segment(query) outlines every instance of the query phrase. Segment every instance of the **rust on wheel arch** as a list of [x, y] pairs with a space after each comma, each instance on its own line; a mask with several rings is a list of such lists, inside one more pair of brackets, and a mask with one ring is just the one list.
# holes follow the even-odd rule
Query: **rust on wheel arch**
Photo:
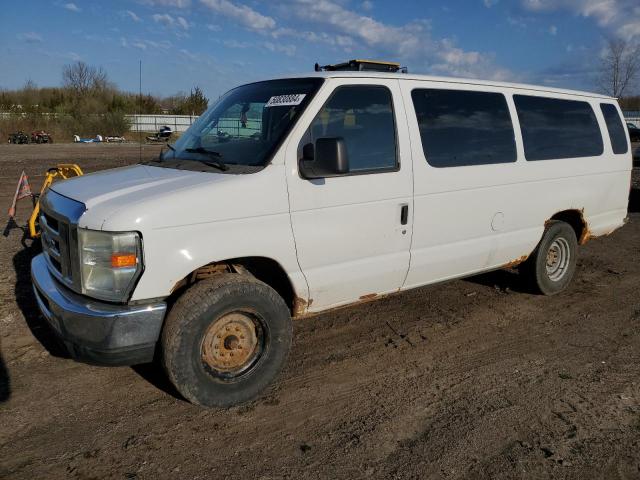
[[583, 226], [582, 232], [578, 241], [579, 245], [583, 245], [587, 243], [593, 236], [590, 231], [588, 224], [584, 216], [584, 208], [579, 210], [581, 222], [582, 222]]
[[292, 317], [296, 318], [304, 316], [308, 313], [308, 309], [311, 305], [313, 303], [313, 299], [306, 300], [300, 297], [296, 297], [293, 303]]

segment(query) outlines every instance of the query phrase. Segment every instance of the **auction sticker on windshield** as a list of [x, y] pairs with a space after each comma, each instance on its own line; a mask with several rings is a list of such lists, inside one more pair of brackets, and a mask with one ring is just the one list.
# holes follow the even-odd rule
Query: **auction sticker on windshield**
[[306, 94], [286, 94], [288, 95], [272, 96], [265, 105], [265, 107], [286, 106], [292, 106], [299, 105], [302, 101], [305, 98]]

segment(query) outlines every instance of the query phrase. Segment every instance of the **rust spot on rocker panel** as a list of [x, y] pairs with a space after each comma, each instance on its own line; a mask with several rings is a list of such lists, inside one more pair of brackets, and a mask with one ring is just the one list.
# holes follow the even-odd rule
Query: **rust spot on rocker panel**
[[371, 293], [371, 294], [364, 295], [359, 297], [359, 300], [362, 301], [372, 300], [378, 296], [379, 295], [375, 293]]
[[512, 268], [517, 266], [523, 263], [528, 259], [528, 255], [524, 255], [504, 265], [503, 268]]

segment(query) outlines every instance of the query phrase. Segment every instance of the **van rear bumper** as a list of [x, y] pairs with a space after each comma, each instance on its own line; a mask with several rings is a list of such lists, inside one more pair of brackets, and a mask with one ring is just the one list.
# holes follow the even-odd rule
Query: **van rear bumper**
[[161, 302], [133, 305], [116, 305], [98, 301], [76, 294], [60, 284], [49, 272], [44, 256], [40, 254], [31, 261], [31, 272], [34, 292], [40, 309], [48, 323], [62, 341], [73, 358], [83, 362], [101, 365], [130, 365], [149, 362], [153, 360], [156, 345], [159, 338], [166, 311], [166, 303]]

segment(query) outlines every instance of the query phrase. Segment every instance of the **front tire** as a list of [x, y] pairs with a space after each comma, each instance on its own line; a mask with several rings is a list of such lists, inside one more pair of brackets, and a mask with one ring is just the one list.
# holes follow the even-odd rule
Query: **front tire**
[[275, 290], [251, 276], [239, 274], [221, 274], [195, 284], [176, 301], [167, 318], [161, 338], [164, 367], [170, 380], [179, 392], [190, 402], [205, 406], [229, 407], [254, 399], [275, 379], [286, 361], [292, 340], [292, 325], [288, 307]]
[[577, 240], [575, 232], [571, 226], [561, 221], [550, 221], [538, 246], [521, 268], [521, 273], [534, 290], [544, 295], [555, 295], [567, 289], [575, 273], [577, 256]]

